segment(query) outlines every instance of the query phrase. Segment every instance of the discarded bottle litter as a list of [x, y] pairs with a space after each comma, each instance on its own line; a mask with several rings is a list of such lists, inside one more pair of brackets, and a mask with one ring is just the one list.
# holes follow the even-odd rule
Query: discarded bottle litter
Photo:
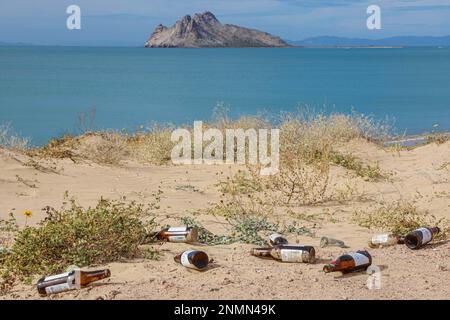
[[310, 246], [283, 245], [278, 245], [273, 247], [267, 248], [254, 248], [251, 250], [251, 254], [258, 257], [271, 257], [274, 259], [279, 260], [283, 262], [298, 262], [311, 263], [315, 262], [315, 251], [314, 247]]
[[434, 236], [440, 232], [440, 230], [437, 226], [432, 228], [420, 228], [413, 231], [406, 235], [404, 241], [407, 247], [411, 249], [418, 249], [428, 243], [432, 241]]
[[377, 248], [382, 247], [391, 246], [404, 243], [404, 237], [398, 236], [391, 233], [386, 233], [382, 234], [374, 235], [371, 239], [368, 244], [370, 248]]
[[197, 270], [203, 270], [208, 266], [209, 262], [209, 258], [207, 254], [205, 252], [196, 250], [189, 250], [181, 253], [175, 256], [174, 259], [175, 262], [179, 263], [185, 267]]
[[105, 269], [93, 271], [82, 271], [79, 269], [74, 269], [74, 270], [64, 273], [41, 278], [37, 283], [37, 287], [39, 294], [44, 295], [48, 295], [62, 292], [72, 290], [79, 289], [88, 285], [93, 282], [101, 280], [110, 277], [111, 274], [109, 269]]
[[345, 248], [347, 247], [343, 241], [339, 240], [324, 236], [324, 237], [321, 238], [320, 245], [321, 248], [332, 246], [338, 247]]
[[343, 273], [347, 273], [355, 271], [366, 270], [372, 263], [372, 258], [368, 251], [358, 251], [356, 252], [348, 253], [343, 255], [339, 257], [334, 261], [328, 264], [323, 267], [323, 271], [326, 273], [339, 271]]
[[194, 227], [189, 227], [184, 226], [180, 227], [172, 227], [164, 229], [158, 232], [151, 233], [149, 236], [150, 239], [156, 239], [162, 241], [174, 242], [183, 243], [192, 243], [198, 241], [198, 229]]
[[271, 246], [282, 245], [286, 245], [288, 244], [288, 240], [286, 239], [281, 235], [277, 233], [273, 233], [275, 234], [270, 235], [269, 239], [269, 243]]

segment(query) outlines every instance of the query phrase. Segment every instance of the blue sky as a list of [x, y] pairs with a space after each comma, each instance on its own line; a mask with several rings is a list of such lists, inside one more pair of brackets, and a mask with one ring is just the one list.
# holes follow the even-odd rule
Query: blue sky
[[[313, 36], [328, 35], [354, 37], [377, 38], [399, 35], [427, 35], [440, 36], [450, 34], [450, 0], [0, 0], [0, 42], [23, 42], [39, 44], [76, 45], [124, 45], [139, 46], [143, 44], [158, 23], [170, 26], [183, 15], [206, 11], [212, 11], [222, 23], [230, 23], [260, 29], [280, 36], [285, 39], [298, 40]], [[80, 5], [82, 12], [82, 30], [70, 31], [66, 29], [66, 7], [72, 4]], [[366, 8], [372, 4], [380, 5], [382, 14], [382, 30], [367, 30], [366, 25]]]

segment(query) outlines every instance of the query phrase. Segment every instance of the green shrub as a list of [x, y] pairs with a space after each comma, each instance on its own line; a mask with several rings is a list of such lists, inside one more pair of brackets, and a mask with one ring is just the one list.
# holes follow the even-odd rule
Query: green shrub
[[[101, 199], [95, 207], [84, 209], [72, 199], [60, 211], [50, 207], [44, 208], [48, 216], [36, 226], [24, 228], [16, 233], [15, 240], [11, 252], [1, 261], [0, 271], [4, 281], [8, 282], [14, 276], [19, 279], [39, 274], [49, 274], [61, 272], [71, 265], [76, 265], [80, 267], [106, 263], [126, 258], [133, 258], [140, 254], [139, 246], [146, 237], [146, 226], [150, 229], [156, 224], [148, 211], [152, 208], [133, 202], [128, 204], [118, 201], [112, 201]], [[146, 218], [147, 222], [141, 222]]]
[[360, 177], [369, 179], [374, 180], [385, 178], [385, 174], [381, 170], [377, 162], [375, 165], [370, 165], [364, 164], [361, 160], [350, 153], [345, 153], [347, 154], [336, 152], [332, 152], [330, 158], [332, 163], [343, 167], [349, 170], [354, 171], [356, 175]]

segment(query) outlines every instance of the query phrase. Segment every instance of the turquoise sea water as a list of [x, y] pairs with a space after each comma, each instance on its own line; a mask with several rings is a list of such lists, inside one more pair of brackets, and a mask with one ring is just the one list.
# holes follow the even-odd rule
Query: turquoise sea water
[[208, 120], [218, 101], [230, 108], [232, 115], [251, 114], [263, 110], [276, 115], [281, 111], [294, 111], [300, 103], [319, 107], [326, 104], [329, 110], [349, 113], [353, 108], [360, 113], [372, 114], [377, 118], [394, 117], [397, 131], [413, 134], [431, 131], [434, 124], [439, 124], [440, 130], [450, 131], [450, 48], [340, 49], [314, 49], [300, 48], [278, 49], [155, 49], [133, 48], [34, 47], [0, 47], [0, 123], [9, 122], [22, 135], [31, 136], [34, 144], [42, 144], [52, 137], [69, 132], [75, 133], [78, 127], [78, 115], [96, 107], [95, 129], [118, 128], [132, 129], [153, 120], [168, 122], [192, 124], [194, 120]]

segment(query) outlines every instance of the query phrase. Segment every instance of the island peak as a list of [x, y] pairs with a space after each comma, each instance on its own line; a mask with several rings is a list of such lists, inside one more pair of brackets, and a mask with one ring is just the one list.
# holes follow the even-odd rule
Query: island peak
[[197, 13], [192, 16], [187, 14], [179, 20], [171, 27], [166, 27], [161, 24], [159, 24], [149, 38], [145, 43], [144, 47], [181, 47], [188, 48], [211, 47], [288, 47], [289, 45], [279, 37], [261, 31], [228, 24], [222, 24], [213, 13], [206, 11], [202, 13]]

